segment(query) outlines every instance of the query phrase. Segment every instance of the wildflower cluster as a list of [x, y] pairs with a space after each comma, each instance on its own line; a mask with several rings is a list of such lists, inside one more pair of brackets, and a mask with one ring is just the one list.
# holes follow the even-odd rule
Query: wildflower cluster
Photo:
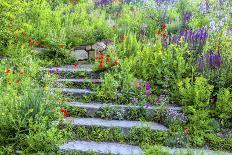
[[99, 54], [96, 58], [95, 61], [96, 66], [97, 64], [97, 68], [101, 70], [102, 69], [104, 69], [109, 68], [113, 66], [117, 66], [119, 63], [118, 59], [115, 58], [114, 53], [112, 50], [109, 52], [110, 53], [105, 55], [104, 53], [99, 52]]
[[167, 30], [167, 25], [166, 24], [162, 24], [161, 27], [162, 28], [157, 31], [156, 32], [157, 35], [162, 37], [164, 40], [167, 36], [167, 32], [166, 34]]
[[65, 117], [69, 117], [70, 115], [69, 111], [67, 109], [63, 108], [62, 107], [60, 111], [63, 113], [64, 118]]
[[[6, 68], [8, 69], [5, 69], [5, 73], [6, 77], [10, 77], [10, 80], [9, 79], [8, 83], [12, 84], [12, 79], [11, 81], [12, 78], [16, 78], [15, 81], [16, 85], [17, 84], [21, 83], [22, 76], [24, 75], [24, 70], [22, 69], [20, 69], [17, 73], [11, 69], [10, 68]], [[11, 75], [13, 76], [10, 76]]]

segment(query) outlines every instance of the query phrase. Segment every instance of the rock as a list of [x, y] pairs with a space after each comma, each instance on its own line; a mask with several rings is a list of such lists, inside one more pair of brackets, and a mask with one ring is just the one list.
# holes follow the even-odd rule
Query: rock
[[91, 45], [87, 45], [89, 46], [86, 46], [86, 51], [90, 51], [92, 49]]
[[88, 52], [87, 52], [84, 50], [76, 50], [70, 53], [78, 60], [87, 60], [88, 58]]
[[101, 41], [107, 46], [113, 46], [114, 44], [112, 40], [106, 39]]
[[105, 43], [101, 42], [96, 42], [98, 43], [95, 43], [92, 47], [93, 50], [98, 51], [103, 51], [107, 48], [106, 47]]
[[89, 59], [94, 59], [95, 61], [96, 55], [96, 51], [89, 51]]

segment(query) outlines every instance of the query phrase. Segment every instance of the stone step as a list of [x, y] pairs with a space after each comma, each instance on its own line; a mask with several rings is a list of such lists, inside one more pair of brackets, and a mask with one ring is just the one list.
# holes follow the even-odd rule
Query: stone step
[[90, 64], [83, 64], [79, 65], [78, 67], [76, 67], [73, 65], [69, 65], [57, 67], [45, 68], [40, 69], [43, 71], [54, 72], [58, 71], [57, 70], [57, 69], [61, 72], [68, 72], [72, 71], [77, 72], [93, 72], [92, 65]]
[[75, 67], [72, 65], [63, 66], [57, 67], [45, 68], [41, 68], [42, 73], [48, 73], [54, 75], [58, 75], [59, 78], [77, 78], [94, 78], [92, 79], [98, 78], [96, 79], [100, 78], [103, 73], [99, 72], [95, 72], [92, 68], [92, 65], [90, 64], [81, 64], [77, 67]]
[[137, 146], [130, 145], [117, 143], [102, 142], [86, 141], [72, 141], [60, 146], [59, 145], [59, 150], [63, 152], [76, 152], [74, 151], [81, 153], [87, 153], [91, 152], [99, 154], [105, 154], [124, 155], [141, 155], [143, 152], [141, 148]]
[[101, 79], [58, 79], [57, 82], [61, 82], [74, 83], [81, 83], [79, 84], [86, 83], [94, 83], [99, 84], [97, 83], [101, 83], [104, 81]]
[[69, 102], [71, 103], [66, 103], [67, 106], [75, 107], [83, 109], [86, 109], [87, 113], [87, 116], [95, 116], [96, 112], [97, 112], [103, 108], [119, 109], [121, 111], [127, 111], [132, 109], [133, 110], [140, 110], [138, 109], [142, 108], [147, 111], [147, 113], [151, 115], [152, 117], [152, 113], [156, 110], [160, 109], [165, 106], [167, 109], [175, 111], [181, 111], [181, 107], [171, 106], [160, 105], [154, 106], [146, 106], [128, 105], [123, 105], [108, 103], [97, 103], [93, 102], [89, 103], [75, 102]]
[[50, 89], [53, 90], [61, 92], [66, 95], [76, 96], [89, 95], [93, 95], [97, 93], [88, 89], [78, 89], [64, 88], [52, 88], [54, 89]]
[[[67, 143], [60, 146], [59, 145], [59, 150], [62, 152], [67, 152], [65, 153], [71, 152], [86, 153], [93, 152], [91, 153], [103, 154], [107, 154], [126, 155], [140, 155], [144, 154], [144, 152], [140, 147], [132, 145], [116, 143], [108, 142], [102, 142], [86, 141], [82, 141], [79, 140], [75, 141], [71, 141]], [[157, 154], [162, 154], [166, 153], [172, 155], [182, 154], [201, 155], [232, 155], [232, 153], [219, 151], [215, 151], [207, 149], [182, 148], [174, 148], [162, 146], [158, 147], [154, 147], [154, 150], [157, 150]]]
[[167, 127], [164, 126], [160, 124], [152, 122], [131, 121], [121, 120], [108, 120], [96, 118], [75, 118], [69, 117], [64, 119], [64, 124], [71, 123], [71, 124], [73, 127], [77, 126], [94, 126], [106, 128], [121, 128], [125, 134], [129, 129], [130, 129], [134, 127], [150, 127], [152, 130], [157, 131], [166, 131], [168, 130]]

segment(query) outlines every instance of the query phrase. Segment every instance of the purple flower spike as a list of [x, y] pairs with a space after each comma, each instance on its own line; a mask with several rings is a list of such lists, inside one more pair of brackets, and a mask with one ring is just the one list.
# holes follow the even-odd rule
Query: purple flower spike
[[151, 88], [150, 83], [146, 82], [145, 86], [146, 84], [146, 90], [150, 90]]
[[50, 75], [51, 74], [53, 73], [53, 69], [51, 67], [49, 70]]

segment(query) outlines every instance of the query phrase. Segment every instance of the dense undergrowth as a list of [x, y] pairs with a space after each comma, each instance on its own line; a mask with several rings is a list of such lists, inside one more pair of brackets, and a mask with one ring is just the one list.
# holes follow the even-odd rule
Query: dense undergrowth
[[[129, 104], [149, 105], [160, 104], [157, 100], [159, 95], [167, 95], [169, 104], [176, 103], [183, 107], [186, 120], [177, 119], [169, 125], [171, 138], [167, 139], [162, 143], [162, 135], [159, 143], [171, 146], [208, 147], [215, 150], [232, 150], [232, 65], [231, 26], [231, 1], [211, 0], [207, 1], [203, 0], [192, 3], [188, 1], [180, 0], [174, 3], [167, 1], [162, 2], [158, 1], [128, 4], [115, 1], [109, 4], [104, 1], [91, 2], [79, 1], [75, 5], [65, 0], [50, 1], [46, 0], [18, 1], [1, 0], [0, 5], [0, 59], [0, 75], [0, 153], [11, 153], [17, 150], [24, 150], [28, 153], [40, 151], [44, 152], [57, 151], [57, 145], [65, 141], [72, 134], [67, 130], [60, 130], [51, 122], [61, 119], [60, 105], [63, 101], [61, 95], [50, 93], [47, 89], [49, 82], [41, 82], [39, 71], [40, 66], [62, 65], [76, 62], [70, 55], [70, 49], [76, 46], [91, 44], [104, 39], [110, 39], [114, 41], [115, 46], [99, 57], [95, 63], [96, 70], [107, 70], [111, 71], [104, 76], [105, 81], [98, 89], [98, 97], [107, 101], [112, 100]], [[133, 139], [114, 137], [120, 141], [140, 141], [136, 144], [153, 144], [153, 140], [147, 131], [141, 132], [145, 135], [145, 139], [139, 139], [135, 133], [131, 133]], [[140, 119], [139, 113], [132, 114], [131, 120]], [[106, 134], [115, 135], [106, 131], [98, 134], [106, 138]], [[47, 75], [44, 81], [50, 81], [53, 76]], [[44, 49], [43, 53], [36, 52], [36, 48]], [[82, 129], [79, 134], [88, 132], [88, 129]], [[123, 94], [119, 99], [116, 92]], [[149, 148], [147, 152], [153, 152]]]

